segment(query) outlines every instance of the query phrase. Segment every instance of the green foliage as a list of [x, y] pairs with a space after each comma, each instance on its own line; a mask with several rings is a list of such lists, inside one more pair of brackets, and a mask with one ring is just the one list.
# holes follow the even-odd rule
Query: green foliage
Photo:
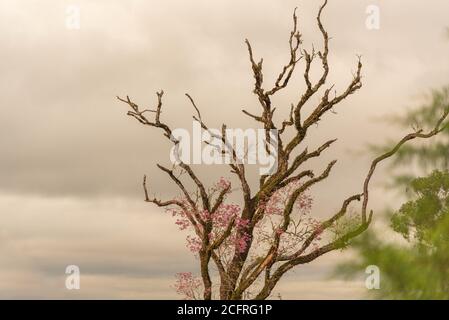
[[[417, 164], [419, 166], [426, 169], [430, 166], [444, 169], [445, 170], [449, 169], [449, 159], [448, 155], [449, 145], [449, 130], [444, 130], [438, 137], [436, 141], [427, 141], [420, 144], [412, 144], [404, 145], [398, 152], [392, 164], [394, 166]], [[399, 116], [391, 118], [390, 122], [405, 128], [412, 128], [415, 130], [432, 128], [445, 109], [449, 108], [449, 87], [445, 87], [441, 89], [432, 91], [426, 102], [417, 108], [409, 111], [405, 116]], [[388, 143], [384, 146], [378, 147], [372, 147], [373, 150], [385, 149], [389, 149], [392, 143]]]
[[430, 176], [423, 178], [417, 178], [411, 182], [411, 188], [414, 194], [418, 195], [417, 199], [406, 203], [391, 217], [392, 227], [396, 232], [401, 233], [404, 238], [409, 239], [414, 236], [417, 241], [427, 243], [437, 228], [447, 216], [449, 200], [448, 192], [449, 188], [449, 176], [447, 172], [434, 171]]
[[[332, 237], [332, 241], [335, 241], [345, 235], [351, 232], [359, 227], [361, 222], [360, 215], [359, 213], [351, 212], [353, 213], [348, 213], [341, 218], [334, 222], [334, 224], [328, 229], [331, 233]], [[348, 244], [344, 244], [346, 248], [346, 246]]]
[[[391, 167], [393, 186], [401, 190], [406, 189], [411, 197], [399, 209], [389, 215], [391, 228], [405, 240], [404, 245], [396, 244], [388, 244], [371, 231], [350, 244], [357, 254], [357, 260], [337, 267], [336, 274], [353, 277], [358, 273], [363, 272], [368, 265], [375, 265], [379, 267], [381, 275], [381, 289], [369, 291], [376, 297], [390, 299], [449, 299], [449, 172], [449, 131], [446, 124], [437, 141], [428, 142], [418, 145], [410, 144], [400, 150]], [[433, 92], [427, 103], [401, 117], [393, 118], [392, 122], [403, 127], [411, 127], [415, 130], [426, 129], [433, 126], [445, 108], [449, 108], [449, 87]], [[410, 170], [414, 165], [424, 173], [430, 168], [440, 168], [425, 177], [415, 178]], [[391, 148], [391, 143], [383, 146], [371, 147], [374, 152], [384, 151]], [[405, 174], [395, 170], [401, 168], [408, 168]]]
[[381, 276], [381, 289], [372, 291], [377, 297], [392, 299], [449, 299], [449, 172], [434, 171], [430, 176], [413, 180], [411, 185], [415, 198], [407, 202], [391, 216], [391, 227], [408, 241], [408, 245], [386, 244], [371, 232], [353, 243], [352, 247], [358, 252], [358, 261], [340, 266], [336, 273], [354, 277], [356, 271], [364, 270], [368, 265], [375, 265], [380, 268]]
[[[354, 277], [370, 265], [377, 265], [381, 273], [381, 289], [369, 291], [379, 298], [394, 299], [449, 299], [449, 133], [449, 127], [446, 122], [436, 141], [427, 141], [420, 144], [405, 144], [398, 152], [390, 168], [392, 175], [391, 186], [403, 190], [404, 185], [411, 195], [410, 200], [401, 206], [399, 210], [389, 215], [391, 228], [405, 239], [406, 245], [388, 244], [371, 231], [367, 232], [360, 238], [351, 243], [351, 247], [356, 250], [357, 258], [355, 262], [339, 265], [334, 273], [348, 277]], [[395, 125], [416, 130], [432, 128], [444, 110], [449, 108], [449, 86], [441, 89], [432, 91], [426, 102], [417, 108], [407, 112], [405, 116], [398, 116], [389, 120]], [[393, 142], [378, 146], [370, 146], [371, 151], [380, 154], [391, 149]], [[427, 174], [430, 168], [434, 170], [431, 174], [421, 178], [415, 178], [412, 172], [413, 167], [418, 167], [423, 174]], [[406, 172], [395, 169], [406, 168]], [[445, 31], [449, 36], [449, 27]]]

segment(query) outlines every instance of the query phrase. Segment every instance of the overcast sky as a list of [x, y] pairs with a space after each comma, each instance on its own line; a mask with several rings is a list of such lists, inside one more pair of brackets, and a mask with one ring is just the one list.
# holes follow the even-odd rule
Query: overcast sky
[[[264, 56], [265, 79], [273, 81], [279, 69], [288, 58], [287, 42], [293, 9], [297, 6], [305, 48], [320, 47], [320, 36], [315, 21], [319, 1], [229, 0], [159, 0], [99, 1], [2, 0], [0, 8], [0, 298], [178, 298], [171, 287], [176, 271], [197, 271], [193, 257], [186, 251], [183, 234], [179, 233], [170, 216], [142, 201], [141, 178], [144, 173], [149, 174], [152, 191], [165, 198], [176, 195], [172, 186], [155, 167], [156, 162], [167, 164], [169, 146], [158, 131], [143, 127], [126, 115], [126, 107], [115, 99], [116, 95], [129, 95], [141, 105], [152, 106], [156, 103], [155, 91], [165, 89], [164, 118], [174, 127], [190, 127], [192, 110], [183, 93], [188, 92], [194, 97], [211, 127], [226, 123], [228, 127], [245, 128], [254, 125], [241, 115], [241, 107], [258, 112], [257, 100], [252, 93], [253, 80], [244, 43], [246, 37], [252, 42], [256, 57]], [[324, 119], [307, 142], [311, 148], [330, 138], [339, 138], [338, 142], [316, 166], [321, 167], [331, 159], [339, 159], [331, 178], [312, 191], [315, 203], [313, 213], [318, 218], [330, 215], [344, 197], [360, 190], [370, 157], [358, 153], [368, 142], [379, 143], [388, 138], [398, 138], [406, 132], [388, 127], [378, 119], [388, 114], [397, 114], [416, 104], [420, 97], [431, 89], [447, 84], [449, 44], [445, 35], [449, 5], [446, 0], [418, 1], [331, 0], [322, 20], [332, 38], [330, 59], [331, 73], [329, 80], [340, 90], [351, 80], [358, 53], [363, 57], [363, 88]], [[326, 274], [341, 256], [339, 252], [297, 269], [278, 288], [285, 298], [361, 298], [366, 292], [361, 281], [347, 283], [328, 279]], [[274, 102], [285, 116], [303, 88], [300, 70], [290, 89]], [[81, 291], [69, 291], [64, 288], [65, 267], [72, 263], [81, 268]], [[380, 210], [391, 196], [380, 187], [384, 172], [375, 178], [372, 208]], [[367, 5], [380, 7], [380, 30], [368, 30], [365, 23]], [[67, 9], [71, 4], [80, 8], [80, 29], [67, 28]], [[226, 167], [202, 168], [203, 177], [210, 182], [217, 175], [230, 175]]]

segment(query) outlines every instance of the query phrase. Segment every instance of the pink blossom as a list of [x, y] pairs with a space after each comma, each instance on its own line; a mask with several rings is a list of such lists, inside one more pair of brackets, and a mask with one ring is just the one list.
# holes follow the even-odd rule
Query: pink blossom
[[249, 219], [245, 219], [237, 218], [236, 222], [236, 226], [238, 229], [242, 229], [246, 228], [249, 224]]
[[178, 294], [183, 295], [187, 299], [191, 300], [196, 299], [199, 293], [201, 286], [201, 280], [198, 278], [193, 276], [191, 272], [183, 272], [175, 274], [176, 281], [174, 286]]
[[279, 228], [276, 230], [276, 234], [278, 235], [282, 235], [284, 232], [285, 231], [281, 228]]
[[[299, 181], [295, 181], [282, 188], [276, 191], [268, 200], [263, 203], [259, 205], [259, 209], [263, 209], [266, 214], [271, 215], [282, 215], [285, 207], [289, 199], [294, 191], [302, 185]], [[306, 214], [310, 212], [312, 204], [312, 199], [307, 193], [301, 193], [297, 199], [294, 205], [294, 209], [301, 214]]]
[[247, 248], [251, 237], [250, 236], [249, 234], [245, 233], [243, 233], [240, 237], [238, 236], [235, 237], [235, 244], [236, 250], [240, 253], [244, 252]]
[[241, 210], [240, 206], [235, 204], [221, 204], [213, 215], [212, 219], [213, 223], [216, 227], [222, 228], [226, 228], [229, 224], [232, 219], [237, 217]]
[[178, 218], [175, 223], [175, 224], [179, 226], [180, 230], [184, 230], [188, 228], [190, 225], [190, 221], [188, 219], [184, 218]]
[[216, 188], [220, 190], [224, 190], [231, 187], [231, 182], [225, 178], [224, 177], [220, 177], [219, 181], [216, 184]]
[[[210, 232], [207, 236], [210, 243], [214, 241], [225, 232], [234, 220], [234, 225], [229, 236], [220, 244], [221, 254], [232, 254], [233, 250], [241, 253], [248, 249], [249, 244], [251, 241], [252, 235], [246, 232], [251, 220], [240, 218], [242, 210], [239, 204], [223, 202], [216, 209], [213, 213], [206, 210], [191, 207], [191, 204], [184, 198], [179, 199], [183, 204], [184, 209], [177, 206], [170, 208], [166, 211], [176, 218], [175, 224], [182, 230], [196, 231], [186, 236], [186, 245], [188, 249], [196, 255], [202, 250], [202, 234], [204, 231], [200, 222], [194, 230], [188, 216], [195, 216], [195, 211], [204, 222], [211, 222], [212, 228]], [[267, 217], [274, 216], [282, 216], [286, 205], [293, 192], [303, 185], [298, 181], [294, 181], [283, 188], [277, 191], [268, 199], [263, 203], [259, 204], [259, 210], [263, 209]], [[298, 213], [301, 217], [310, 212], [312, 204], [312, 199], [307, 193], [302, 193], [295, 202], [294, 207], [294, 213]], [[292, 233], [287, 233], [282, 239], [283, 247], [289, 249], [293, 248], [301, 238], [295, 237]], [[211, 190], [221, 192], [224, 190], [230, 190], [231, 184], [229, 180], [222, 177], [212, 186]], [[304, 224], [312, 226], [314, 230], [319, 227], [319, 223], [310, 217], [307, 221], [304, 217]], [[263, 221], [256, 226], [256, 235], [260, 233], [263, 237]], [[285, 233], [282, 229], [277, 228], [272, 231], [279, 235]], [[314, 242], [319, 241], [320, 237], [317, 237]]]
[[187, 245], [186, 245], [189, 250], [194, 253], [198, 253], [201, 250], [202, 246], [202, 241], [197, 236], [193, 236], [189, 235], [186, 237], [187, 243]]

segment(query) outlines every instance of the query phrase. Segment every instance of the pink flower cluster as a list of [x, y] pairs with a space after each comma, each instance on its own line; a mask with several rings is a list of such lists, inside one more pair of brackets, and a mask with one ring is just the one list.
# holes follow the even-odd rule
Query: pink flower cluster
[[[191, 223], [189, 219], [187, 217], [187, 212], [178, 207], [170, 207], [166, 209], [166, 212], [171, 214], [173, 217], [177, 217], [175, 224], [178, 225], [180, 230], [184, 230], [190, 227]], [[182, 202], [186, 208], [190, 208], [190, 204], [188, 203], [186, 199], [177, 199]]]
[[201, 217], [206, 221], [212, 220], [213, 226], [220, 228], [226, 228], [229, 224], [232, 219], [237, 217], [241, 210], [240, 206], [236, 204], [229, 204], [223, 203], [216, 210], [213, 215], [206, 211], [201, 211]]
[[198, 253], [201, 249], [202, 245], [202, 241], [200, 240], [198, 236], [194, 236], [188, 235], [186, 238], [187, 243], [186, 245], [189, 250], [194, 253]]
[[220, 190], [224, 190], [231, 187], [231, 182], [225, 178], [224, 177], [220, 177], [220, 178], [216, 184], [215, 185], [216, 188]]
[[202, 286], [201, 281], [199, 278], [193, 276], [191, 272], [182, 272], [175, 275], [176, 281], [174, 286], [178, 294], [183, 295], [187, 299], [191, 300], [196, 299], [200, 292], [199, 292]]
[[[212, 214], [206, 210], [199, 211], [199, 216], [206, 222], [211, 221], [213, 226], [212, 231], [209, 235], [209, 240], [213, 241], [223, 234], [223, 233], [234, 219], [234, 227], [230, 235], [223, 245], [230, 246], [234, 245], [237, 251], [242, 252], [247, 248], [250, 237], [249, 235], [240, 231], [249, 225], [249, 220], [245, 219], [240, 219], [241, 207], [236, 204], [223, 202], [216, 210], [213, 214]], [[193, 226], [188, 218], [189, 213], [178, 207], [172, 207], [166, 210], [173, 216], [177, 218], [175, 223], [179, 226], [180, 230], [185, 230]], [[201, 250], [202, 242], [198, 235], [187, 235], [187, 248], [193, 253], [197, 253]], [[219, 192], [230, 189], [231, 183], [222, 176], [219, 181], [214, 185], [213, 190]], [[193, 210], [188, 202], [184, 198], [183, 202], [186, 208], [190, 208]]]
[[244, 233], [240, 236], [235, 236], [234, 241], [235, 246], [237, 251], [240, 253], [244, 252], [247, 249], [248, 245], [249, 242], [251, 238], [249, 234], [245, 233]]
[[[265, 213], [269, 215], [282, 215], [285, 207], [289, 199], [293, 192], [301, 186], [301, 181], [294, 181], [283, 188], [279, 189], [272, 195], [268, 201], [264, 203], [259, 206], [260, 209], [264, 209]], [[294, 209], [301, 214], [306, 214], [310, 212], [312, 205], [312, 198], [306, 193], [300, 194], [295, 203]]]
[[[240, 231], [245, 229], [249, 223], [249, 219], [241, 219], [239, 216], [241, 210], [239, 205], [232, 204], [222, 204], [212, 216], [213, 228], [212, 232], [209, 235], [209, 240], [212, 242], [225, 231], [234, 218], [234, 224], [233, 231], [227, 240], [226, 245], [234, 244], [238, 252], [243, 252], [247, 247], [250, 238], [249, 234]], [[194, 253], [198, 253], [201, 249], [202, 243], [198, 236], [189, 236], [187, 238], [187, 247]], [[206, 213], [202, 212], [203, 218]], [[210, 218], [210, 214], [206, 215]]]
[[[239, 252], [244, 252], [247, 248], [251, 240], [251, 235], [243, 231], [248, 227], [249, 220], [240, 218], [241, 207], [236, 204], [223, 202], [216, 210], [213, 214], [205, 210], [199, 211], [199, 215], [205, 222], [212, 222], [212, 230], [209, 235], [209, 241], [212, 242], [223, 234], [233, 220], [234, 226], [231, 233], [221, 246], [227, 250], [232, 250], [232, 248]], [[295, 181], [274, 193], [266, 203], [261, 205], [267, 215], [282, 215], [286, 204], [294, 191], [302, 185], [299, 181]], [[185, 230], [193, 226], [187, 216], [189, 213], [179, 208], [175, 207], [167, 210], [177, 218], [176, 223], [181, 230]], [[308, 194], [302, 193], [295, 202], [294, 206], [295, 212], [299, 212], [300, 215], [304, 215], [311, 211], [312, 199]], [[202, 246], [201, 238], [197, 235], [187, 235], [187, 246], [190, 251], [196, 254], [201, 250]], [[218, 181], [211, 190], [221, 192], [224, 190], [230, 190], [231, 184], [229, 180], [222, 177]], [[314, 225], [318, 228], [318, 223], [309, 217], [308, 225]], [[189, 203], [184, 199], [183, 201], [186, 208], [190, 208]]]

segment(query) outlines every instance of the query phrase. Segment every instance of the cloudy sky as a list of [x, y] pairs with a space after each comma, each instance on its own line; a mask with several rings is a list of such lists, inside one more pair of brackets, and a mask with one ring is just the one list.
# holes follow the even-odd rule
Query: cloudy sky
[[[254, 0], [248, 1], [224, 0], [157, 0], [100, 1], [1, 0], [0, 9], [0, 298], [178, 298], [171, 287], [176, 271], [196, 271], [195, 261], [185, 249], [184, 234], [179, 233], [170, 216], [142, 201], [141, 176], [149, 174], [152, 191], [165, 198], [176, 195], [171, 185], [155, 167], [155, 163], [168, 164], [168, 145], [157, 131], [142, 127], [126, 115], [126, 108], [115, 99], [116, 95], [129, 95], [142, 105], [154, 106], [156, 90], [165, 89], [164, 118], [175, 127], [190, 127], [192, 111], [183, 93], [193, 94], [211, 128], [226, 122], [228, 127], [245, 128], [253, 124], [241, 116], [242, 106], [256, 113], [258, 105], [252, 91], [253, 80], [243, 39], [250, 38], [257, 57], [263, 56], [266, 79], [271, 81], [288, 57], [287, 44], [293, 9], [297, 6], [305, 47], [321, 46], [315, 19], [319, 2], [310, 0]], [[332, 175], [323, 185], [311, 190], [315, 200], [314, 214], [318, 218], [331, 214], [343, 197], [359, 191], [370, 157], [359, 152], [368, 142], [377, 143], [400, 136], [405, 132], [388, 127], [378, 119], [388, 114], [403, 112], [429, 90], [447, 84], [449, 43], [445, 34], [449, 4], [446, 0], [420, 1], [331, 0], [322, 20], [331, 35], [330, 80], [340, 90], [351, 79], [358, 53], [363, 56], [363, 89], [340, 105], [337, 114], [330, 114], [313, 132], [313, 137], [306, 142], [313, 147], [334, 136], [340, 140], [317, 167], [332, 159], [340, 159]], [[362, 298], [366, 292], [362, 281], [346, 282], [328, 279], [327, 274], [335, 262], [345, 258], [338, 252], [296, 269], [278, 288], [284, 298]], [[274, 102], [285, 115], [303, 86], [299, 75], [289, 90]], [[65, 267], [74, 264], [81, 269], [81, 290], [65, 290]], [[372, 208], [381, 210], [387, 200], [393, 198], [380, 187], [384, 172], [375, 178]], [[377, 4], [380, 9], [380, 30], [369, 30], [366, 26], [366, 7]], [[203, 177], [211, 180], [213, 175], [230, 175], [225, 167], [201, 168]], [[70, 29], [72, 8], [80, 9], [80, 29]]]

